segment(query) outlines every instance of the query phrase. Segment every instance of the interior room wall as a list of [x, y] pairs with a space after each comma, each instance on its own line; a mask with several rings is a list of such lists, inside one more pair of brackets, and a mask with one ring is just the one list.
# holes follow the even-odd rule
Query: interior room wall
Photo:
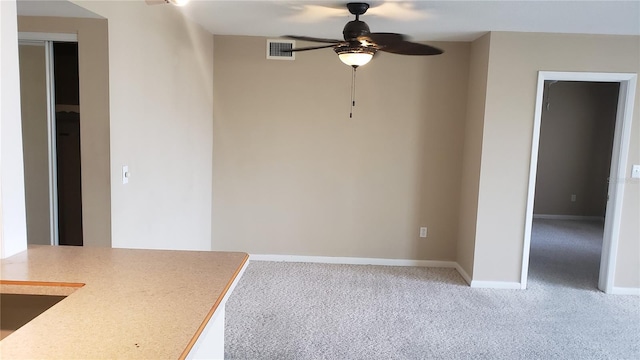
[[[72, 1], [108, 20], [111, 156], [112, 247], [164, 249], [211, 250], [211, 201], [213, 86], [213, 36], [201, 27], [184, 18], [175, 6], [165, 5], [150, 6], [140, 1]], [[122, 184], [122, 168], [125, 164], [129, 167], [130, 176], [128, 184]]]
[[471, 42], [467, 111], [465, 120], [464, 143], [462, 166], [462, 180], [460, 194], [460, 215], [458, 227], [457, 258], [458, 263], [471, 278], [473, 275], [473, 266], [475, 246], [476, 227], [481, 156], [482, 140], [487, 82], [487, 75], [489, 63], [489, 51], [491, 34], [489, 33]]
[[29, 244], [51, 245], [50, 220], [48, 158], [47, 103], [46, 63], [45, 49], [43, 45], [19, 45], [20, 73], [20, 90], [25, 186], [25, 198], [27, 225], [27, 239]]
[[[381, 53], [373, 61], [357, 70], [356, 103], [353, 118], [349, 118], [351, 68], [341, 63], [331, 48], [297, 54], [294, 61], [266, 60], [266, 37], [214, 36], [214, 108], [213, 209], [212, 226], [214, 250], [240, 250], [255, 254], [278, 254], [436, 260], [455, 260], [461, 167], [469, 65], [469, 43], [433, 43], [446, 51], [444, 55], [432, 57], [412, 57]], [[428, 226], [428, 238], [419, 238], [419, 226]]]
[[[572, 215], [604, 218], [606, 205], [611, 154], [616, 117], [619, 83], [573, 82], [563, 81], [552, 83], [548, 82], [545, 89], [545, 104], [542, 115], [534, 210], [534, 214], [555, 215]], [[572, 195], [576, 195], [575, 201], [570, 200]]]
[[[618, 36], [497, 32], [491, 34], [490, 58], [482, 151], [475, 259], [474, 264], [474, 280], [520, 282], [524, 236], [524, 227], [538, 71], [576, 71], [637, 73], [640, 69], [640, 41], [638, 36]], [[627, 174], [624, 179], [617, 179], [625, 184], [616, 268], [615, 287], [640, 287], [640, 263], [637, 258], [640, 251], [640, 229], [637, 222], [640, 217], [640, 183], [630, 178], [631, 165], [640, 163], [640, 125], [639, 118], [640, 92], [637, 88], [631, 133], [628, 162], [624, 164]]]
[[82, 199], [83, 234], [84, 246], [111, 247], [111, 202], [109, 168], [110, 134], [109, 95], [108, 28], [106, 19], [98, 19], [47, 17], [29, 17], [19, 16], [18, 21], [19, 32], [76, 33], [78, 41], [79, 83], [81, 120], [80, 118]]
[[27, 238], [25, 208], [25, 198], [21, 120], [19, 70], [19, 55], [17, 33], [17, 13], [15, 0], [0, 1], [0, 77], [3, 81], [0, 81], [0, 258], [5, 258], [27, 249]]

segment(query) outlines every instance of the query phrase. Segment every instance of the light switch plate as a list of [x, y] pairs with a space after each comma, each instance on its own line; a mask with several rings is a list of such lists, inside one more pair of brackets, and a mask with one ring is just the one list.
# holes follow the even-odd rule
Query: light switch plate
[[634, 178], [640, 178], [640, 165], [633, 165], [632, 168], [631, 177]]
[[422, 238], [426, 238], [427, 236], [427, 227], [420, 227], [419, 237], [420, 236]]
[[127, 167], [126, 165], [122, 167], [122, 182], [123, 184], [127, 184], [129, 179], [129, 174], [128, 165]]

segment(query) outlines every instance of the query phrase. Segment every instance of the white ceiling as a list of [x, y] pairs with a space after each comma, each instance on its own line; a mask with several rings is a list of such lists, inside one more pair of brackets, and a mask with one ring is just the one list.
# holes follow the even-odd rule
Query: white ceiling
[[[369, 25], [372, 32], [395, 32], [407, 34], [418, 40], [472, 40], [488, 31], [550, 32], [602, 34], [631, 34], [640, 35], [640, 1], [495, 1], [370, 1], [371, 8], [361, 19]], [[193, 0], [180, 10], [215, 34], [251, 35], [271, 37], [288, 34], [342, 39], [342, 29], [346, 22], [353, 19], [344, 6], [349, 1], [218, 1]]]
[[72, 3], [67, 1], [43, 0], [17, 0], [17, 11], [18, 15], [27, 16], [50, 16], [67, 17], [90, 18], [102, 18], [102, 17], [94, 13]]
[[[417, 40], [452, 40], [463, 41], [472, 40], [488, 31], [505, 31], [640, 35], [640, 0], [630, 1], [490, 1], [477, 0], [473, 1], [369, 1], [372, 8], [360, 19], [368, 23], [372, 32], [395, 32], [407, 34]], [[343, 26], [354, 17], [346, 10], [345, 1], [251, 1], [192, 0], [187, 6], [178, 9], [214, 34], [263, 36], [298, 35], [341, 39]], [[93, 17], [98, 16], [67, 1], [44, 1], [18, 0], [18, 13], [22, 15]], [[153, 6], [172, 6], [168, 5], [148, 5]]]

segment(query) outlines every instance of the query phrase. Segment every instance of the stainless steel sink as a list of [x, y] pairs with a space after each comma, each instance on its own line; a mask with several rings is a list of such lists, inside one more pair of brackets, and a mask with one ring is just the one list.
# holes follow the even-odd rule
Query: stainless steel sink
[[0, 340], [6, 337], [41, 314], [67, 296], [38, 295], [24, 294], [10, 294], [0, 293]]

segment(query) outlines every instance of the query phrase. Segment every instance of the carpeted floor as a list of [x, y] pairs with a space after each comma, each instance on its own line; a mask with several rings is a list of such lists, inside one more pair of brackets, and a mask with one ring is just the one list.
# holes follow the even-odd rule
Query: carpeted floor
[[530, 257], [529, 280], [528, 288], [533, 289], [541, 287], [567, 287], [594, 291], [598, 291], [597, 286], [598, 282], [600, 258], [602, 249], [603, 221], [594, 221], [546, 220], [536, 219], [533, 224]]
[[229, 359], [640, 359], [640, 297], [606, 295], [596, 290], [602, 228], [601, 224], [546, 220], [534, 222], [528, 290], [471, 289], [454, 269], [263, 262], [251, 262], [227, 304], [225, 357]]

